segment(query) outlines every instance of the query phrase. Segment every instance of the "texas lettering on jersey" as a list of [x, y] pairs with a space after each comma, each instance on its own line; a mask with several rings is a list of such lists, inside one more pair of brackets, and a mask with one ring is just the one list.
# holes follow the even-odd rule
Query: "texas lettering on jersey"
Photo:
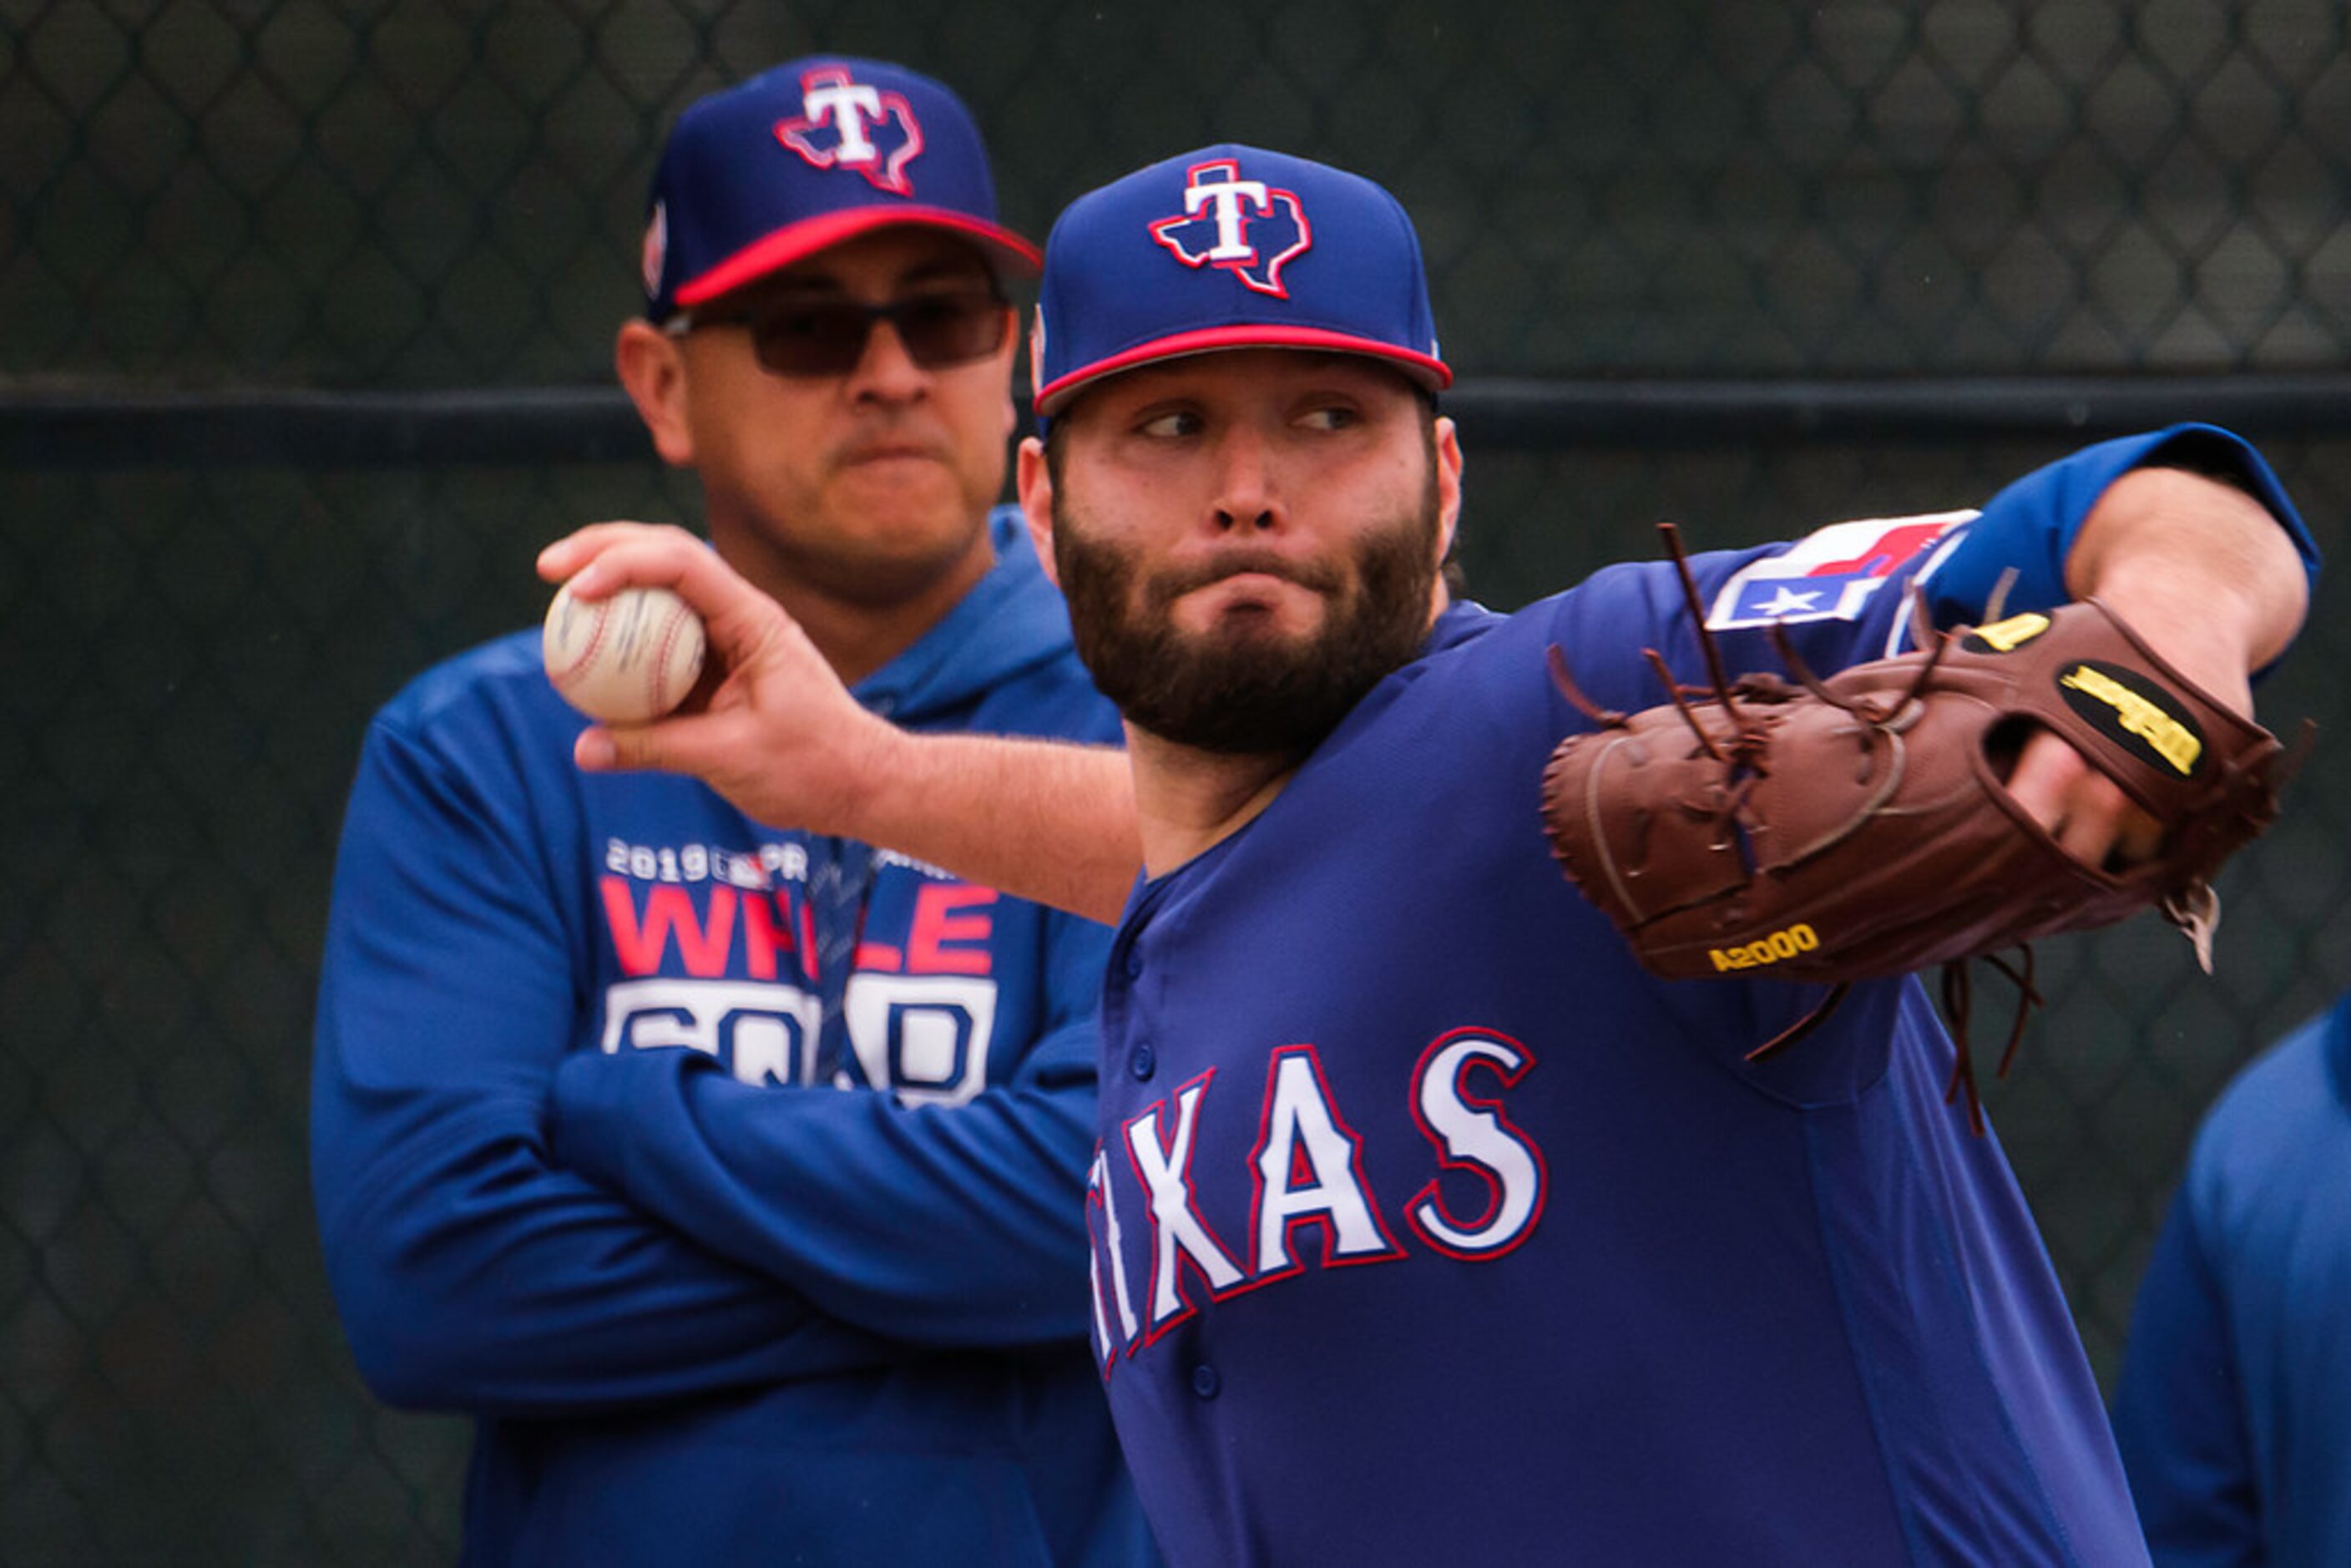
[[[766, 844], [752, 852], [709, 845], [636, 846], [613, 841], [598, 881], [598, 904], [618, 978], [606, 989], [602, 1050], [688, 1047], [716, 1057], [744, 1082], [801, 1086], [813, 1082], [823, 998], [805, 850], [796, 843]], [[998, 998], [990, 941], [998, 894], [904, 857], [884, 854], [870, 894], [841, 1004], [849, 1046], [863, 1082], [916, 1103], [956, 1103], [983, 1088]]]
[[[1218, 1302], [1317, 1270], [1406, 1261], [1427, 1254], [1473, 1263], [1506, 1256], [1533, 1235], [1545, 1205], [1547, 1168], [1539, 1146], [1509, 1116], [1504, 1098], [1535, 1066], [1531, 1051], [1499, 1032], [1463, 1027], [1432, 1040], [1397, 1091], [1410, 1108], [1411, 1147], [1376, 1150], [1381, 1170], [1408, 1170], [1420, 1184], [1388, 1206], [1366, 1175], [1373, 1155], [1332, 1091], [1314, 1045], [1292, 1043], [1269, 1052], [1258, 1082], [1240, 1082], [1232, 1068], [1212, 1068], [1120, 1121], [1118, 1146], [1097, 1146], [1088, 1190], [1096, 1345], [1106, 1375], [1197, 1312], [1201, 1299]], [[1250, 1117], [1256, 1127], [1246, 1158], [1226, 1166], [1200, 1158], [1203, 1147], [1238, 1148], [1230, 1123]]]

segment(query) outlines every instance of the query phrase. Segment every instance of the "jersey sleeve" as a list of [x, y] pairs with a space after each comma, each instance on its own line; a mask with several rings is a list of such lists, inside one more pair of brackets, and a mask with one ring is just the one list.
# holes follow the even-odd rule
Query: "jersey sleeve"
[[501, 1416], [619, 1409], [733, 1386], [875, 1364], [907, 1353], [827, 1318], [792, 1291], [701, 1248], [551, 1159], [545, 1127], [553, 1071], [570, 1044], [582, 985], [513, 780], [479, 779], [381, 718], [364, 747], [338, 862], [315, 1032], [311, 1168], [326, 1262], [347, 1336], [370, 1386], [393, 1404]]
[[913, 1343], [1005, 1348], [1081, 1338], [1087, 1321], [1083, 1184], [1095, 1131], [1095, 1006], [1111, 933], [1092, 921], [1055, 914], [1047, 919], [1044, 1030], [1011, 1077], [959, 1104], [909, 1104], [881, 1092], [774, 1092], [739, 1082], [703, 1053], [673, 1048], [580, 1055], [558, 1073], [556, 1134], [560, 1156], [722, 1255], [789, 1283], [831, 1316]]
[[[1914, 601], [1921, 598], [1938, 627], [1980, 622], [1990, 611], [2046, 610], [2067, 601], [2064, 567], [2082, 526], [2105, 489], [2125, 473], [2142, 466], [2177, 466], [2221, 477], [2259, 499], [2292, 538], [2307, 571], [2314, 577], [2320, 558], [2308, 530], [2261, 455], [2237, 436], [2212, 426], [2189, 424], [2094, 444], [2027, 475], [2000, 491], [1980, 508], [1834, 523], [1790, 543], [1693, 556], [1691, 567], [1729, 674], [1782, 668], [1770, 633], [1775, 625], [1818, 674], [1910, 651]], [[1619, 654], [1656, 646], [1685, 685], [1704, 685], [1706, 670], [1671, 563], [1656, 560], [1612, 567], [1536, 610], [1549, 616], [1580, 684], [1593, 670], [1594, 700], [1635, 711], [1666, 698], [1656, 680]]]
[[2140, 1519], [2159, 1562], [2179, 1564], [2240, 1564], [2264, 1562], [2253, 1463], [2220, 1291], [2201, 1236], [2190, 1173], [2166, 1219], [2138, 1295], [2112, 1413], [2116, 1437]]
[[2287, 531], [2314, 584], [2320, 555], [2306, 526], [2262, 455], [2238, 435], [2209, 424], [2179, 424], [2166, 429], [2098, 443], [2028, 474], [1999, 492], [1927, 575], [1929, 607], [1942, 626], [1978, 620], [2005, 578], [2004, 610], [2047, 609], [2067, 601], [2064, 565], [2084, 521], [2104, 491], [2126, 472], [2148, 465], [2185, 468], [2227, 480], [2258, 499]]

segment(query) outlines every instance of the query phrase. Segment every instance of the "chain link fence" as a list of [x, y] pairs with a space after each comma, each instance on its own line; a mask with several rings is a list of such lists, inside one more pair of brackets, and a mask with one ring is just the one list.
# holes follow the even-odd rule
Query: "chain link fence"
[[[815, 48], [896, 57], [956, 84], [989, 131], [1008, 220], [1040, 237], [1061, 201], [1144, 161], [1227, 137], [1334, 159], [1395, 188], [1421, 225], [1470, 458], [1465, 559], [1479, 596], [1513, 605], [1617, 557], [1651, 554], [1660, 517], [1711, 546], [1780, 536], [1838, 517], [1963, 504], [2116, 421], [2111, 409], [2237, 409], [2335, 554], [2351, 497], [2351, 48], [2332, 0], [1861, 4], [1196, 4], [1180, 9], [984, 0], [726, 5], [647, 0], [0, 0], [0, 1558], [9, 1562], [436, 1562], [455, 1555], [463, 1425], [378, 1406], [357, 1383], [324, 1289], [304, 1175], [308, 1019], [335, 831], [365, 716], [423, 664], [537, 616], [536, 548], [584, 519], [695, 519], [692, 486], [662, 471], [607, 395], [611, 329], [631, 309], [643, 193], [664, 127], [695, 96]], [[2103, 1376], [2113, 1371], [2141, 1266], [2196, 1118], [2238, 1063], [2351, 981], [2351, 841], [2345, 588], [2325, 586], [2296, 660], [2263, 690], [2268, 717], [2316, 716], [2325, 731], [2277, 830], [2232, 867], [2214, 978], [2154, 921], [2043, 951], [2049, 1009], [1992, 1104]], [[2061, 386], [2053, 416], [2019, 421], [1982, 390]], [[286, 413], [318, 397], [347, 399], [333, 443]], [[1842, 398], [1834, 422], [1787, 413], [1791, 385]]]

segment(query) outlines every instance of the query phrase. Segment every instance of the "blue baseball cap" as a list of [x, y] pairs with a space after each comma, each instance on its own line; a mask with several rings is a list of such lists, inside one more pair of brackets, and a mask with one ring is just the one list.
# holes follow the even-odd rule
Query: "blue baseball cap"
[[1278, 346], [1363, 354], [1384, 361], [1432, 392], [1450, 385], [1452, 375], [1439, 357], [1420, 247], [1409, 218], [1393, 194], [1366, 178], [1294, 156], [1228, 142], [1156, 163], [1078, 198], [1059, 217], [1049, 236], [1030, 350], [1040, 429], [1082, 388], [1103, 377], [1161, 360], [1223, 350]]
[[986, 149], [971, 114], [951, 89], [926, 76], [884, 62], [825, 56], [788, 62], [693, 104], [677, 119], [654, 175], [642, 258], [647, 318], [659, 322], [833, 245], [886, 226], [912, 225], [946, 230], [972, 240], [1001, 276], [1033, 277], [1040, 259], [1035, 246], [1000, 225]]

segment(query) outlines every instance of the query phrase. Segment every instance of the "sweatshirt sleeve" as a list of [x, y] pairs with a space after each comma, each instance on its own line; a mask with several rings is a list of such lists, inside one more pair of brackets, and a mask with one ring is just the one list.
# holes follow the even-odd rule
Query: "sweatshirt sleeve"
[[1095, 1007], [1110, 932], [1091, 921], [1055, 914], [1046, 918], [1044, 1029], [1010, 1077], [959, 1104], [906, 1104], [887, 1092], [777, 1092], [740, 1083], [699, 1051], [663, 1048], [575, 1056], [557, 1074], [556, 1138], [562, 1161], [594, 1176], [723, 1255], [789, 1283], [831, 1316], [905, 1342], [941, 1346], [1008, 1348], [1082, 1338], [1089, 1318], [1083, 1186], [1095, 1131]]
[[326, 1262], [347, 1336], [364, 1378], [389, 1403], [487, 1415], [532, 1415], [618, 1409], [733, 1386], [874, 1364], [904, 1353], [825, 1317], [791, 1290], [703, 1249], [549, 1159], [545, 1114], [555, 1067], [572, 1047], [583, 988], [549, 873], [535, 861], [520, 779], [480, 779], [381, 717], [364, 747], [339, 858], [316, 1025], [312, 1096], [312, 1176]]
[[2157, 1562], [2180, 1568], [2218, 1568], [2264, 1563], [2253, 1464], [2221, 1294], [2200, 1234], [2192, 1167], [2158, 1238], [2138, 1295], [2113, 1409], [2114, 1428], [2137, 1508]]

